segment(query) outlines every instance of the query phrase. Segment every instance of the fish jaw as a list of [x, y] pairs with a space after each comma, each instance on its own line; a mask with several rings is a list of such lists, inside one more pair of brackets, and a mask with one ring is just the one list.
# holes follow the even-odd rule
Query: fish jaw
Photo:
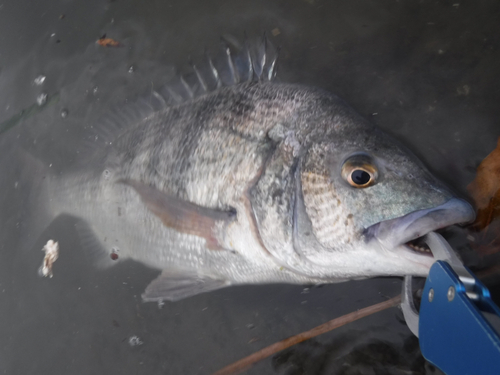
[[475, 213], [471, 205], [462, 199], [456, 198], [452, 198], [443, 204], [432, 208], [420, 210], [413, 212], [401, 217], [377, 223], [367, 228], [364, 234], [368, 247], [375, 247], [387, 256], [387, 261], [397, 268], [399, 262], [401, 269], [400, 275], [426, 276], [430, 268], [435, 260], [432, 253], [420, 253], [412, 249], [407, 243], [411, 241], [424, 236], [428, 233], [436, 230], [456, 224], [467, 223], [473, 221], [475, 217]]

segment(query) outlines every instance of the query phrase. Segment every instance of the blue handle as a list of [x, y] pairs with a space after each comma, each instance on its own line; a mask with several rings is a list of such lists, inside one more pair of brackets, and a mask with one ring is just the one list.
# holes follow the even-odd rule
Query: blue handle
[[488, 290], [478, 279], [473, 276], [475, 282], [472, 290], [466, 290], [464, 285], [448, 263], [443, 261], [437, 261], [431, 268], [424, 288], [419, 316], [419, 335], [421, 351], [425, 358], [448, 375], [500, 375], [500, 335], [495, 329], [500, 329], [500, 309], [492, 301]]

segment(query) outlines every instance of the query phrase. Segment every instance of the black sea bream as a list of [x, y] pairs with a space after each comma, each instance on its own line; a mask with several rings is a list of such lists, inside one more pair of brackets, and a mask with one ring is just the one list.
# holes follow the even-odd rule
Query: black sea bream
[[276, 51], [265, 42], [252, 50], [247, 43], [235, 53], [228, 46], [224, 64], [218, 66], [209, 60], [204, 67], [194, 67], [192, 77], [179, 79], [176, 86], [166, 86], [163, 95], [156, 93], [145, 102], [155, 101], [156, 105], [138, 104], [127, 109], [107, 125], [96, 124], [94, 152], [81, 169], [61, 176], [47, 176], [42, 190], [51, 215], [69, 214], [81, 219], [79, 230], [86, 244], [102, 254], [99, 265], [112, 265], [115, 252], [120, 260], [130, 258], [162, 271], [161, 275], [148, 286], [143, 296], [144, 300], [175, 300], [232, 285], [274, 283], [320, 284], [377, 276], [426, 275], [433, 261], [432, 254], [414, 250], [408, 242], [439, 228], [472, 220], [475, 215], [470, 205], [455, 196], [429, 173], [413, 155], [334, 95], [319, 89], [274, 81]]

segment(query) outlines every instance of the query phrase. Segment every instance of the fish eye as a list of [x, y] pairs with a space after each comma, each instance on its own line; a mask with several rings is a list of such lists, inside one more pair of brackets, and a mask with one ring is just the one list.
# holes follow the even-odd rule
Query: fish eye
[[365, 185], [372, 179], [371, 175], [367, 172], [361, 169], [356, 169], [354, 170], [353, 170], [350, 176], [350, 180], [355, 184], [359, 186]]
[[374, 184], [378, 176], [378, 169], [369, 155], [359, 154], [350, 157], [343, 164], [341, 173], [343, 178], [352, 186], [356, 188], [365, 188]]

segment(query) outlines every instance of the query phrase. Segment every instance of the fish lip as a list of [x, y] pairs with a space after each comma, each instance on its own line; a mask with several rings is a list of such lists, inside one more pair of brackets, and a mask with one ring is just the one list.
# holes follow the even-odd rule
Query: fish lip
[[439, 206], [412, 212], [404, 216], [374, 224], [366, 229], [364, 234], [367, 241], [376, 239], [384, 249], [391, 251], [405, 251], [404, 258], [410, 258], [414, 261], [427, 264], [433, 261], [433, 257], [425, 254], [420, 254], [412, 250], [406, 243], [415, 239], [423, 236], [430, 232], [456, 224], [472, 222], [475, 218], [475, 212], [471, 205], [463, 199], [456, 198], [452, 198]]

